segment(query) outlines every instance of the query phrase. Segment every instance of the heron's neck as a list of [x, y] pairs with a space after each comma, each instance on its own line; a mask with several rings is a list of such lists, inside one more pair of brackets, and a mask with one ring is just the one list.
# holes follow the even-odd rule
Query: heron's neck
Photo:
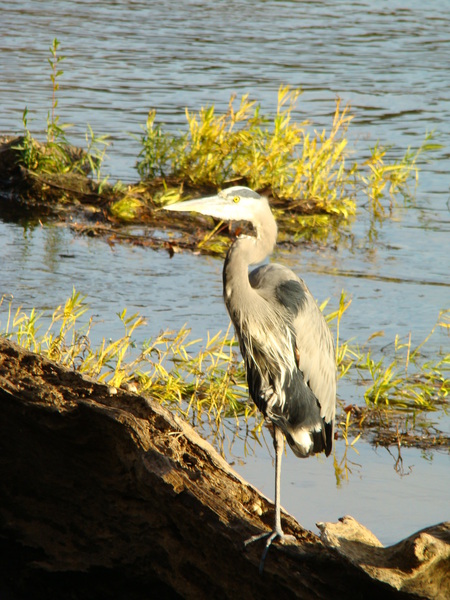
[[256, 236], [241, 236], [233, 243], [228, 252], [224, 265], [223, 273], [224, 295], [225, 301], [229, 312], [234, 298], [238, 297], [242, 304], [243, 298], [249, 298], [250, 303], [253, 290], [250, 285], [248, 274], [248, 267], [261, 262], [271, 253], [275, 245], [277, 236], [277, 225], [270, 211], [269, 216], [265, 216], [263, 225], [259, 224], [255, 224]]

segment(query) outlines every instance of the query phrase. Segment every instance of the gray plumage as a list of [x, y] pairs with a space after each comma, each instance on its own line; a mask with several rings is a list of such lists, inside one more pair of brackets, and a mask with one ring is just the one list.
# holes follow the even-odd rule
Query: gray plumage
[[179, 211], [193, 211], [225, 220], [249, 221], [255, 229], [255, 236], [240, 235], [228, 250], [223, 269], [223, 287], [225, 304], [236, 331], [242, 355], [245, 362], [250, 396], [263, 414], [274, 425], [274, 443], [276, 452], [275, 525], [273, 532], [252, 538], [248, 542], [268, 536], [260, 567], [261, 573], [270, 543], [277, 538], [286, 538], [281, 528], [280, 511], [280, 475], [283, 446], [283, 434], [296, 456], [305, 457], [323, 451], [328, 457], [332, 448], [336, 392], [336, 371], [333, 339], [321, 312], [303, 280], [286, 267], [276, 264], [261, 265], [249, 273], [249, 266], [261, 263], [274, 248], [277, 235], [277, 227], [267, 199], [248, 188], [237, 186], [221, 191], [217, 196], [170, 205], [165, 209]]

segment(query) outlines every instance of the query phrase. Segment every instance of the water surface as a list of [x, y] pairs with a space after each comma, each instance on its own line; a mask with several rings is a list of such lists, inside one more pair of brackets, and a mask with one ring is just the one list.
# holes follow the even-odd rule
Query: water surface
[[[270, 114], [274, 108], [280, 83], [304, 89], [296, 114], [298, 120], [309, 118], [317, 129], [329, 128], [337, 95], [352, 106], [355, 117], [348, 135], [356, 157], [360, 159], [377, 140], [393, 145], [392, 156], [401, 156], [409, 145], [419, 147], [427, 131], [437, 129], [444, 147], [431, 162], [423, 161], [414, 204], [395, 211], [393, 219], [383, 224], [374, 243], [368, 239], [369, 220], [363, 207], [346, 243], [337, 248], [304, 246], [289, 254], [279, 249], [275, 258], [295, 269], [307, 282], [315, 296], [336, 306], [342, 288], [353, 297], [352, 309], [343, 324], [342, 336], [363, 343], [373, 331], [384, 330], [379, 346], [389, 344], [397, 333], [419, 343], [434, 325], [439, 311], [449, 306], [449, 173], [450, 107], [448, 66], [450, 62], [450, 21], [446, 2], [356, 2], [194, 1], [151, 3], [135, 1], [28, 0], [3, 2], [0, 23], [0, 133], [20, 132], [23, 107], [29, 107], [33, 134], [43, 133], [52, 98], [47, 60], [52, 39], [58, 37], [64, 55], [58, 111], [61, 122], [74, 123], [70, 140], [83, 145], [87, 122], [99, 134], [110, 134], [113, 143], [104, 169], [114, 180], [137, 181], [135, 165], [139, 148], [138, 137], [150, 108], [156, 107], [159, 117], [174, 132], [185, 127], [184, 107], [194, 110], [211, 103], [224, 110], [232, 93], [248, 93]], [[165, 328], [176, 329], [187, 323], [196, 338], [228, 328], [228, 319], [221, 298], [221, 262], [215, 259], [178, 253], [172, 260], [165, 252], [117, 245], [112, 247], [97, 239], [79, 237], [54, 223], [0, 222], [0, 291], [25, 308], [52, 309], [70, 296], [73, 286], [87, 296], [96, 322], [94, 338], [122, 336], [122, 329], [116, 314], [123, 308], [146, 315], [149, 325], [139, 334], [143, 340]], [[304, 525], [314, 529], [314, 523], [351, 513], [388, 544], [422, 527], [448, 519], [449, 454], [403, 450], [404, 471], [395, 471], [395, 458], [360, 441], [350, 453], [348, 479], [336, 484], [333, 460], [315, 459], [300, 461], [289, 452], [284, 460], [282, 503]], [[273, 468], [268, 445], [247, 453], [239, 441], [225, 451], [237, 470], [273, 498]], [[341, 382], [338, 395], [347, 402], [362, 402], [363, 389], [352, 382]], [[432, 358], [449, 340], [441, 332], [433, 338], [427, 350]], [[336, 448], [336, 461], [341, 462], [345, 449], [341, 441]], [[438, 420], [448, 432], [448, 418]]]

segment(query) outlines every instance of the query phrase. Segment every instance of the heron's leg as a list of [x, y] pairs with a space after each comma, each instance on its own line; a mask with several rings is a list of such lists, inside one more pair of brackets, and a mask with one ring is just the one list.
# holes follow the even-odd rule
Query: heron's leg
[[284, 536], [281, 525], [281, 465], [284, 448], [284, 436], [280, 428], [274, 425], [274, 446], [276, 455], [275, 470], [275, 525], [274, 530], [280, 537]]
[[284, 437], [280, 428], [274, 425], [274, 445], [276, 458], [275, 465], [275, 519], [274, 528], [272, 532], [255, 535], [244, 542], [245, 546], [261, 539], [267, 538], [260, 563], [259, 571], [262, 576], [263, 572], [266, 556], [273, 541], [278, 538], [283, 539], [290, 539], [295, 540], [294, 536], [288, 536], [284, 534], [281, 525], [281, 505], [280, 501], [281, 493], [281, 464], [284, 447]]

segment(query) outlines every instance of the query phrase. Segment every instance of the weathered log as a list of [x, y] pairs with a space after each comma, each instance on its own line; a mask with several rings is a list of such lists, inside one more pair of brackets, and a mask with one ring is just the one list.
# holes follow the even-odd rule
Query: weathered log
[[375, 579], [385, 582], [397, 589], [413, 593], [426, 595], [430, 598], [449, 599], [450, 592], [450, 523], [448, 522], [420, 531], [392, 546], [385, 548], [374, 534], [350, 516], [345, 516], [337, 523], [319, 523], [318, 526], [322, 533], [322, 539], [327, 547], [335, 549], [352, 563], [361, 568]]
[[[420, 551], [424, 557], [432, 546], [435, 552], [429, 561], [420, 561], [420, 586], [411, 585], [418, 565], [416, 555], [394, 550], [381, 558], [381, 548], [350, 538], [351, 552], [341, 531], [332, 541], [332, 529], [324, 525], [326, 545], [312, 533], [303, 529], [289, 514], [282, 513], [283, 528], [298, 540], [288, 545], [274, 544], [268, 555], [263, 576], [258, 575], [261, 546], [255, 543], [244, 551], [243, 540], [272, 524], [274, 505], [240, 477], [191, 427], [150, 399], [107, 387], [0, 338], [0, 558], [2, 569], [0, 593], [11, 598], [113, 598], [305, 598], [449, 598], [449, 529], [442, 525], [418, 536], [427, 543]], [[386, 580], [386, 567], [396, 573], [396, 582]]]

